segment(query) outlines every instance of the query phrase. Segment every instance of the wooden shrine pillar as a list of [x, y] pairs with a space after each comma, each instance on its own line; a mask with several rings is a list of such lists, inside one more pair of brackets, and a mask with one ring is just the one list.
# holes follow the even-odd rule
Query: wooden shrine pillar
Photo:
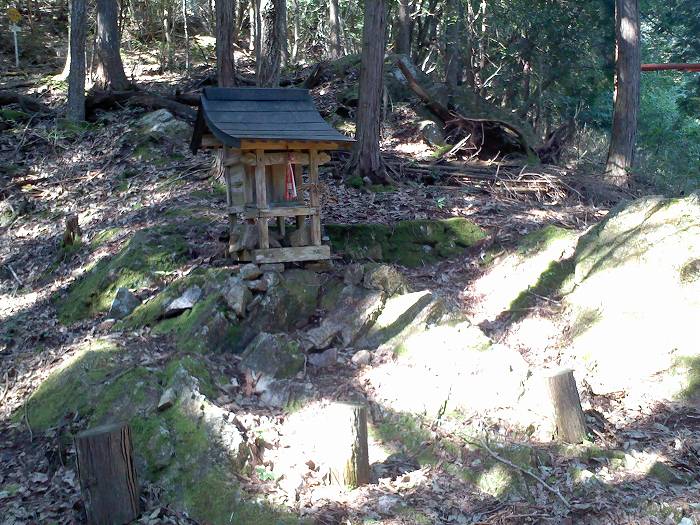
[[316, 209], [316, 213], [311, 218], [311, 242], [313, 246], [321, 246], [321, 226], [320, 207], [319, 184], [319, 165], [318, 152], [315, 148], [309, 151], [309, 171], [310, 193], [310, 206]]
[[[258, 209], [261, 210], [268, 208], [267, 197], [266, 178], [266, 174], [264, 158], [264, 150], [258, 149], [256, 153], [255, 180], [256, 204]], [[259, 234], [259, 249], [269, 249], [269, 234], [267, 217], [258, 217], [257, 222]]]

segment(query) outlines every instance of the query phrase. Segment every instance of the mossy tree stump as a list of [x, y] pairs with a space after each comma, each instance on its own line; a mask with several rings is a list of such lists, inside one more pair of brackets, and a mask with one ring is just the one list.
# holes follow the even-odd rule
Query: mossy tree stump
[[131, 432], [128, 424], [113, 424], [93, 428], [79, 434], [75, 437], [79, 478], [86, 511], [87, 523], [91, 525], [121, 525], [132, 521], [140, 514], [139, 491], [133, 459]]
[[331, 429], [326, 439], [332, 440], [330, 444], [332, 452], [330, 459], [330, 473], [331, 483], [336, 484], [352, 489], [370, 483], [370, 471], [368, 453], [367, 410], [365, 405], [354, 403], [337, 403], [328, 411], [327, 428]]
[[554, 410], [558, 437], [564, 442], [574, 444], [583, 442], [587, 435], [587, 430], [579, 394], [573, 374], [573, 369], [560, 369], [549, 374], [547, 379]]

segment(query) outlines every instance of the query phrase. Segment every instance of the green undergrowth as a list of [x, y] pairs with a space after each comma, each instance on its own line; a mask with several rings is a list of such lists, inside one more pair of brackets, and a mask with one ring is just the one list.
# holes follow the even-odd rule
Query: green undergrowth
[[443, 220], [427, 220], [403, 221], [391, 226], [381, 224], [327, 225], [326, 230], [330, 236], [333, 249], [343, 253], [346, 258], [353, 260], [370, 260], [396, 263], [409, 267], [415, 267], [458, 255], [485, 237], [486, 233], [472, 222], [462, 218], [451, 218]]
[[121, 250], [114, 256], [102, 259], [70, 286], [65, 295], [55, 297], [59, 320], [66, 325], [108, 310], [118, 288], [123, 287], [132, 289], [150, 286], [160, 283], [166, 275], [175, 270], [188, 259], [189, 246], [186, 239], [182, 233], [183, 227], [176, 224], [137, 231]]

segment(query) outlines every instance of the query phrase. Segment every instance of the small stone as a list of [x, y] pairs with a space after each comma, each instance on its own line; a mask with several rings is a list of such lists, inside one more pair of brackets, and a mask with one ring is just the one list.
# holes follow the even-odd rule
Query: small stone
[[318, 368], [329, 368], [337, 364], [338, 357], [337, 348], [331, 348], [327, 350], [319, 353], [312, 353], [308, 355], [308, 363]]
[[264, 279], [255, 279], [257, 280], [247, 281], [246, 283], [249, 289], [253, 291], [259, 292], [263, 292], [267, 291], [268, 287], [267, 281]]
[[132, 313], [134, 309], [140, 305], [141, 301], [132, 293], [126, 288], [120, 287], [117, 291], [109, 312], [110, 316], [115, 319], [121, 319]]
[[257, 295], [253, 297], [253, 298], [248, 304], [246, 307], [246, 312], [251, 312], [255, 307], [259, 305], [262, 301], [263, 296], [261, 295]]
[[174, 317], [180, 314], [186, 310], [191, 309], [201, 297], [202, 291], [198, 286], [191, 286], [182, 295], [171, 302], [166, 309], [164, 317]]
[[345, 285], [358, 285], [361, 283], [364, 276], [364, 269], [362, 265], [358, 264], [351, 264], [346, 268], [343, 279]]
[[364, 366], [368, 365], [371, 361], [371, 353], [366, 350], [361, 350], [356, 352], [351, 359], [352, 363], [358, 366]]
[[402, 275], [391, 266], [383, 264], [373, 264], [365, 266], [365, 271], [363, 281], [363, 286], [368, 289], [378, 290], [382, 290], [392, 295], [402, 291], [406, 289], [406, 284]]
[[252, 294], [246, 285], [237, 277], [231, 277], [226, 282], [223, 291], [223, 295], [228, 305], [239, 317], [243, 317], [246, 311], [246, 307], [252, 298]]
[[265, 281], [268, 290], [269, 289], [278, 285], [281, 279], [279, 274], [275, 272], [265, 272], [261, 279]]
[[250, 263], [245, 265], [241, 267], [238, 275], [240, 279], [245, 280], [252, 280], [256, 279], [261, 276], [263, 272], [262, 272], [260, 268], [255, 264]]
[[284, 263], [268, 263], [264, 264], [260, 264], [260, 270], [263, 272], [276, 272], [280, 273], [284, 272], [285, 268]]
[[167, 388], [161, 396], [157, 406], [158, 411], [163, 411], [173, 406], [177, 398], [176, 391], [172, 388]]
[[114, 325], [116, 321], [115, 319], [105, 319], [97, 326], [97, 330], [102, 332], [109, 331]]
[[310, 233], [309, 228], [305, 225], [300, 228], [291, 232], [288, 236], [290, 245], [293, 247], [309, 246], [311, 244]]

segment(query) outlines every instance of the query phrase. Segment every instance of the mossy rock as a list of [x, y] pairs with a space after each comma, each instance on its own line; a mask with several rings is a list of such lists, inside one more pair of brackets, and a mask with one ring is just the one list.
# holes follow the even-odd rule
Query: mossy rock
[[486, 233], [473, 223], [463, 218], [452, 218], [443, 220], [425, 220], [403, 221], [391, 226], [380, 224], [366, 224], [348, 225], [338, 224], [326, 226], [334, 250], [342, 252], [350, 260], [361, 260], [366, 259], [400, 264], [409, 267], [415, 267], [458, 255], [485, 237]]
[[118, 288], [138, 288], [150, 286], [162, 282], [163, 275], [175, 270], [188, 259], [189, 246], [186, 239], [177, 225], [138, 230], [127, 243], [115, 256], [102, 259], [93, 267], [70, 286], [65, 296], [56, 298], [56, 304], [59, 320], [65, 325], [108, 310]]

